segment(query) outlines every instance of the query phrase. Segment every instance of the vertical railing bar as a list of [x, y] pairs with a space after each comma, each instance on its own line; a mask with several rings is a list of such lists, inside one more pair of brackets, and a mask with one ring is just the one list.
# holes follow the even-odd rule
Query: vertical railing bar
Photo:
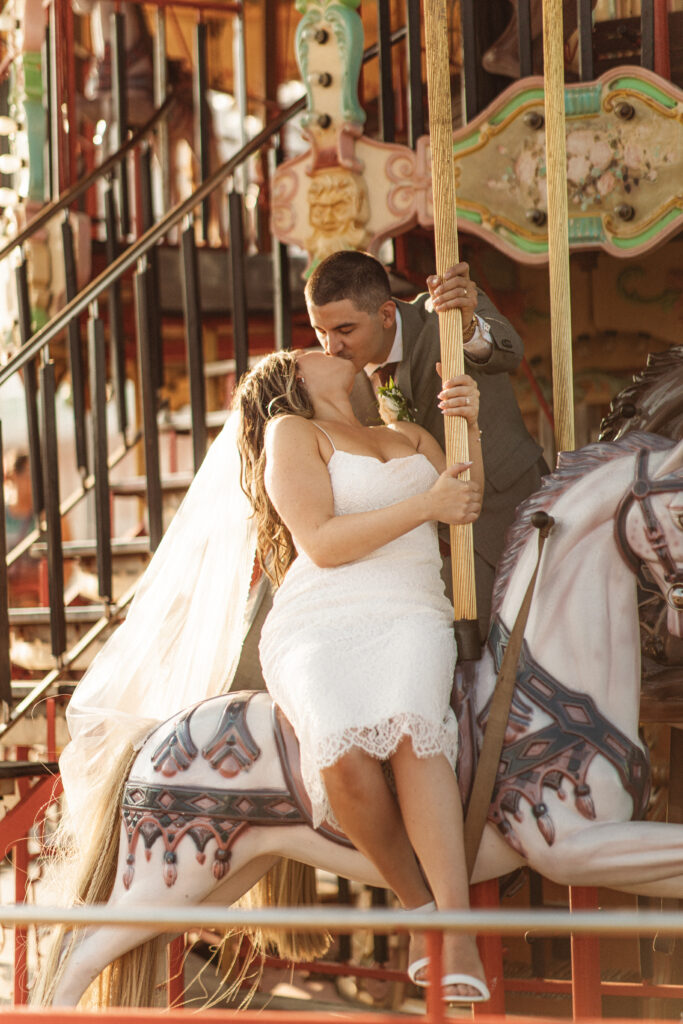
[[[124, 438], [128, 425], [126, 394], [125, 346], [124, 340], [123, 316], [120, 278], [116, 278], [107, 292], [110, 346], [111, 375], [114, 381], [117, 418], [119, 431]], [[109, 178], [104, 194], [105, 222], [105, 251], [108, 265], [112, 264], [118, 256], [118, 249], [116, 219], [112, 182]]]
[[577, 12], [578, 24], [579, 58], [579, 76], [582, 81], [592, 81], [594, 77], [592, 18], [592, 7], [591, 0], [577, 0], [578, 8]]
[[424, 134], [424, 89], [422, 75], [421, 17], [419, 0], [407, 0], [407, 44], [408, 66], [408, 145], [414, 149], [418, 139]]
[[[149, 283], [150, 291], [149, 295], [150, 339], [153, 346], [152, 353], [155, 386], [158, 390], [163, 384], [163, 352], [159, 298], [159, 282], [158, 261], [156, 247], [152, 246], [147, 253]], [[140, 152], [140, 175], [142, 222], [143, 231], [147, 231], [154, 223], [151, 165], [151, 149], [148, 142], [144, 142]]]
[[[168, 83], [166, 49], [166, 13], [164, 7], [159, 6], [155, 10], [155, 29], [153, 59], [154, 87], [154, 101], [157, 108], [161, 106], [166, 98], [168, 90]], [[161, 192], [162, 210], [164, 214], [171, 208], [171, 182], [169, 128], [166, 118], [162, 118], [159, 122], [156, 129], [158, 143], [161, 180]]]
[[641, 66], [654, 71], [654, 0], [641, 0]]
[[197, 271], [197, 259], [193, 218], [188, 218], [188, 223], [181, 236], [181, 269], [183, 285], [183, 298], [185, 321], [192, 430], [193, 464], [196, 473], [205, 457], [207, 445], [206, 409], [200, 284]]
[[91, 304], [88, 325], [88, 335], [92, 430], [94, 473], [96, 540], [96, 556], [99, 596], [106, 601], [112, 601], [111, 514], [109, 496], [106, 393], [106, 363], [104, 329], [97, 302]]
[[[125, 40], [125, 20], [122, 12], [114, 11], [111, 15], [112, 98], [113, 102], [113, 114], [115, 122], [115, 148], [119, 149], [126, 141], [128, 124]], [[125, 238], [130, 234], [130, 223], [127, 166], [127, 160], [124, 156], [118, 166], [117, 174], [120, 235]]]
[[464, 120], [468, 123], [478, 112], [478, 95], [477, 78], [478, 72], [477, 49], [477, 39], [474, 6], [474, 0], [461, 0], [460, 6], [463, 55], [463, 69], [465, 100], [464, 109]]
[[248, 341], [247, 318], [246, 287], [244, 267], [244, 246], [242, 194], [232, 189], [229, 196], [230, 264], [231, 269], [233, 346], [236, 365], [236, 377], [238, 381], [248, 368]]
[[[292, 345], [291, 296], [288, 248], [271, 231], [271, 242], [273, 286], [274, 329], [276, 350], [290, 349]], [[281, 139], [279, 135], [274, 141], [273, 147], [268, 151], [268, 166], [272, 192], [272, 184], [277, 167], [282, 159]]]
[[51, 84], [52, 80], [51, 63], [51, 39], [49, 20], [46, 26], [42, 46], [41, 65], [44, 70], [42, 78], [42, 105], [45, 116], [45, 125], [47, 129], [45, 133], [44, 158], [44, 174], [43, 197], [46, 202], [52, 198], [52, 186], [54, 171], [54, 163], [52, 145], [52, 105]]
[[[195, 59], [193, 73], [193, 84], [196, 133], [196, 148], [198, 156], [200, 181], [204, 182], [210, 173], [209, 158], [209, 111], [207, 95], [208, 82], [207, 51], [207, 27], [205, 22], [199, 20], [195, 29]], [[208, 238], [210, 207], [210, 201], [208, 197], [201, 203], [201, 236], [204, 242]]]
[[48, 361], [40, 369], [41, 383], [43, 485], [45, 497], [45, 506], [51, 645], [53, 656], [59, 660], [66, 649], [66, 620], [64, 604], [64, 575], [61, 525], [57, 430], [55, 400], [56, 387], [54, 361]]
[[51, 120], [48, 124], [47, 129], [50, 134], [52, 159], [51, 164], [52, 175], [50, 180], [51, 198], [56, 199], [60, 193], [60, 185], [61, 161], [59, 131], [60, 125], [60, 114], [58, 102], [58, 67], [59, 55], [57, 51], [57, 22], [55, 4], [55, 0], [50, 3], [48, 19], [49, 31], [48, 37], [50, 49], [49, 66], [50, 76], [49, 80]]
[[[239, 115], [239, 145], [242, 149], [247, 143], [246, 123], [248, 112], [247, 85], [246, 54], [244, 19], [244, 4], [242, 4], [240, 10], [234, 17], [232, 22], [233, 36], [233, 89]], [[248, 170], [247, 163], [243, 162], [236, 170], [234, 187], [242, 193], [246, 192], [248, 181]]]
[[395, 135], [395, 120], [393, 82], [393, 58], [391, 40], [391, 16], [389, 0], [377, 0], [378, 34], [378, 62], [380, 86], [379, 103], [379, 128], [382, 141], [387, 142], [393, 142]]
[[12, 701], [11, 676], [8, 571], [6, 562], [7, 554], [6, 523], [4, 488], [4, 452], [2, 436], [2, 424], [0, 420], [0, 575], [0, 701], [10, 705]]
[[[37, 401], [38, 391], [37, 373], [35, 360], [31, 360], [24, 368], [24, 384], [27, 418], [27, 428], [33, 507], [36, 518], [42, 513], [44, 506], [43, 480], [38, 407]], [[22, 346], [28, 342], [32, 335], [31, 313], [26, 261], [22, 247], [21, 261], [15, 268], [19, 334]]]
[[[87, 475], [88, 471], [87, 443], [86, 439], [85, 414], [84, 373], [81, 345], [79, 317], [73, 317], [69, 322], [67, 329], [68, 346], [74, 421], [74, 430], [77, 467], [83, 475]], [[65, 289], [67, 302], [71, 301], [78, 293], [78, 285], [74, 252], [73, 233], [67, 210], [62, 225], [62, 238], [65, 278]]]
[[533, 75], [533, 58], [531, 25], [530, 0], [518, 0], [518, 32], [520, 75], [523, 78]]
[[147, 502], [149, 526], [150, 547], [153, 552], [161, 540], [163, 528], [162, 523], [162, 499], [159, 458], [159, 445], [157, 415], [157, 397], [154, 385], [149, 334], [148, 285], [147, 264], [145, 256], [139, 260], [134, 279], [141, 403], [142, 407], [142, 423], [144, 435], [145, 469], [147, 484]]

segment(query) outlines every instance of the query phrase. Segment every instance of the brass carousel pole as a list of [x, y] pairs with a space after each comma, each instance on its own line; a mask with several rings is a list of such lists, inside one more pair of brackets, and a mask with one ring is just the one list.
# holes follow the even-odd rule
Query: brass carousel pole
[[[447, 9], [445, 0], [425, 0], [424, 10], [435, 242], [437, 274], [441, 275], [449, 268], [459, 262], [455, 182], [453, 164], [451, 90], [448, 43]], [[455, 628], [460, 660], [471, 660], [480, 657], [480, 648], [475, 591], [473, 538], [472, 525], [450, 527]], [[442, 367], [444, 380], [464, 373], [464, 354], [462, 334], [462, 315], [459, 308], [439, 313]], [[467, 424], [463, 416], [445, 417], [445, 446], [448, 465], [469, 460]], [[469, 470], [460, 475], [468, 480]]]
[[569, 253], [564, 84], [563, 0], [543, 0], [543, 29], [546, 154], [548, 205], [548, 233], [553, 393], [556, 447], [558, 451], [575, 449]]

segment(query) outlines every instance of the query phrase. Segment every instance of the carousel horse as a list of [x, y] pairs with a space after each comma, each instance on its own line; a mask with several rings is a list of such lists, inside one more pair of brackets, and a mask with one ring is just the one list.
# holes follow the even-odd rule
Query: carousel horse
[[[521, 506], [498, 571], [489, 644], [480, 662], [457, 669], [456, 685], [461, 735], [460, 783], [467, 789], [501, 658], [537, 559], [537, 534], [530, 517], [540, 510], [552, 516], [553, 525], [544, 548], [517, 673], [516, 689], [487, 824], [473, 872], [473, 882], [501, 876], [526, 863], [558, 884], [602, 886], [657, 897], [683, 897], [683, 825], [642, 821], [648, 800], [649, 760], [638, 734], [640, 667], [636, 578], [645, 574], [666, 597], [670, 632], [683, 635], [683, 444], [635, 430], [619, 441], [599, 443], [561, 456], [558, 469], [543, 480], [543, 488]], [[114, 773], [108, 819], [95, 839], [92, 872], [86, 870], [80, 898], [119, 907], [234, 903], [277, 865], [311, 865], [376, 886], [385, 884], [371, 864], [330, 823], [314, 830], [298, 770], [298, 747], [291, 729], [265, 693], [241, 692], [211, 698], [186, 709], [155, 729]], [[76, 1005], [87, 987], [110, 963], [159, 937], [160, 927], [143, 930], [101, 926], [58, 936], [39, 998], [55, 1005]]]

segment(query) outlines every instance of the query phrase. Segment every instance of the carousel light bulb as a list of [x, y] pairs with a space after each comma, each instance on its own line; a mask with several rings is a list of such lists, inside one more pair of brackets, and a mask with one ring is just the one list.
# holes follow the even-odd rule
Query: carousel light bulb
[[15, 133], [18, 129], [18, 125], [15, 119], [6, 115], [2, 115], [0, 118], [0, 136], [8, 136]]
[[19, 199], [18, 193], [13, 189], [5, 187], [0, 187], [0, 207], [3, 208], [14, 207], [17, 203]]
[[22, 161], [20, 157], [15, 154], [9, 153], [0, 154], [0, 173], [7, 175], [13, 174], [20, 170], [22, 166]]

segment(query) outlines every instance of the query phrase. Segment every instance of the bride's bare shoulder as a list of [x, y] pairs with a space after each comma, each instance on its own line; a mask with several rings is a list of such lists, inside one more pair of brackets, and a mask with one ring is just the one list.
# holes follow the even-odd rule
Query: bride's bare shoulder
[[305, 444], [308, 440], [315, 441], [315, 428], [311, 419], [292, 414], [285, 414], [275, 417], [267, 422], [265, 430], [265, 440], [267, 448], [286, 446], [292, 444]]

